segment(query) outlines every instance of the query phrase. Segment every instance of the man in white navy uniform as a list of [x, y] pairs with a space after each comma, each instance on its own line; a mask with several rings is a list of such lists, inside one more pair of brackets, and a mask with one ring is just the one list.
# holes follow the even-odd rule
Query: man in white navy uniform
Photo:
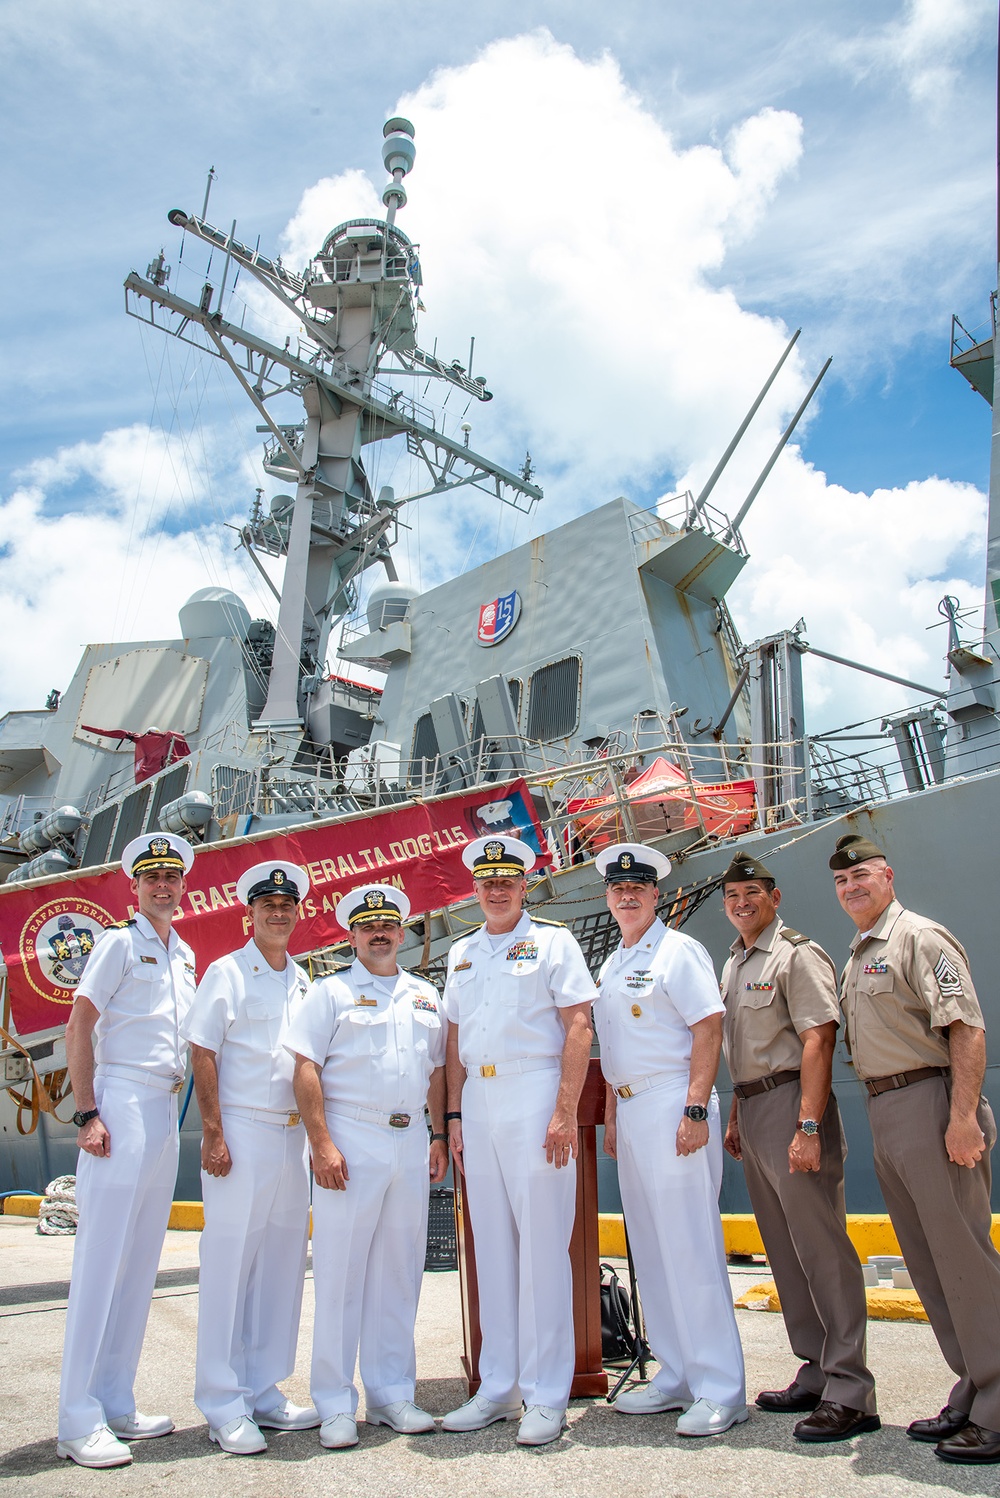
[[[426, 1249], [429, 1185], [447, 1175], [448, 1155], [443, 1116], [445, 1095], [445, 1033], [435, 988], [396, 964], [410, 902], [402, 891], [376, 884], [355, 888], [338, 903], [337, 915], [357, 956], [349, 968], [313, 984], [288, 1030], [284, 1045], [295, 1057], [295, 1095], [308, 1134], [315, 1184], [313, 1196], [313, 1262], [315, 1294], [312, 1395], [321, 1420], [320, 1444], [331, 1449], [357, 1444], [355, 1364], [358, 1360], [366, 1399], [366, 1420], [411, 1435], [435, 1430], [433, 1418], [415, 1404], [414, 1328]], [[425, 1102], [432, 1124], [430, 1147], [424, 1121]]]
[[137, 1413], [133, 1386], [172, 1201], [178, 1158], [177, 1096], [186, 1070], [187, 1048], [180, 1029], [195, 994], [194, 955], [171, 927], [193, 860], [192, 848], [178, 836], [146, 834], [129, 842], [122, 854], [122, 871], [129, 875], [138, 915], [103, 934], [87, 962], [67, 1027], [66, 1044], [78, 1126], [77, 1200], [80, 1211], [68, 1305], [60, 1390], [58, 1455], [89, 1467], [111, 1467], [131, 1462], [129, 1441], [169, 1434], [174, 1428], [170, 1418]]
[[320, 1424], [316, 1408], [293, 1405], [277, 1386], [294, 1371], [307, 1248], [309, 1192], [305, 1131], [296, 1108], [292, 1082], [294, 1065], [283, 1044], [287, 1027], [303, 1000], [309, 982], [287, 952], [302, 901], [309, 892], [308, 874], [294, 863], [266, 861], [247, 868], [236, 884], [237, 899], [248, 907], [253, 935], [245, 946], [209, 965], [181, 1033], [191, 1044], [195, 1088], [202, 1119], [202, 1180], [205, 1224], [201, 1239], [195, 1401], [208, 1422], [210, 1438], [228, 1453], [250, 1454], [267, 1449], [262, 1429], [308, 1429]]
[[607, 886], [607, 904], [622, 933], [622, 941], [602, 967], [594, 1012], [606, 1084], [605, 1151], [618, 1160], [619, 1183], [651, 1349], [660, 1366], [652, 1382], [624, 1392], [615, 1403], [617, 1412], [634, 1415], [681, 1409], [676, 1433], [693, 1437], [716, 1435], [748, 1419], [743, 1358], [727, 1272], [718, 1203], [723, 1163], [722, 1130], [714, 1085], [721, 1050], [723, 1005], [710, 956], [698, 941], [665, 927], [656, 915], [657, 881], [670, 871], [670, 861], [653, 848], [624, 842], [604, 850], [594, 861]]
[[534, 851], [517, 838], [484, 837], [466, 845], [461, 856], [471, 872], [486, 925], [453, 944], [443, 1002], [448, 1022], [448, 1114], [451, 1148], [464, 1173], [476, 1245], [482, 1339], [479, 1391], [464, 1405], [444, 1417], [443, 1429], [471, 1431], [501, 1420], [520, 1420], [517, 1441], [524, 1445], [544, 1445], [564, 1430], [575, 1360], [570, 1243], [576, 1206], [577, 1108], [588, 1065], [592, 1039], [591, 1006], [596, 990], [576, 941], [564, 927], [536, 919], [523, 908]]

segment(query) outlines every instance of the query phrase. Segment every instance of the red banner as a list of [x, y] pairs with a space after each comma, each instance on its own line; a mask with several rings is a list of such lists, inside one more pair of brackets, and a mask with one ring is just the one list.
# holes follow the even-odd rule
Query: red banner
[[[236, 899], [236, 882], [246, 867], [271, 858], [305, 866], [312, 884], [289, 950], [295, 955], [332, 945], [345, 936], [334, 913], [343, 894], [367, 881], [393, 885], [407, 893], [413, 917], [471, 896], [472, 880], [460, 857], [466, 842], [492, 833], [522, 836], [539, 855], [539, 867], [551, 861], [526, 783], [519, 781], [309, 826], [199, 847], [175, 923], [195, 952], [199, 976], [210, 962], [244, 944], [250, 931], [247, 911]], [[87, 876], [62, 876], [45, 884], [0, 886], [0, 943], [6, 963], [13, 1024], [21, 1037], [64, 1024], [88, 956], [101, 929], [136, 912], [128, 880], [116, 869]]]

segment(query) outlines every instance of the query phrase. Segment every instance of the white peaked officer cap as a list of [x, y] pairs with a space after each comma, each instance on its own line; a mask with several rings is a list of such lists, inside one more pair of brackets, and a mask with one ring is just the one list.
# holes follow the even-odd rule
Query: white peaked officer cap
[[167, 833], [150, 834], [146, 833], [130, 841], [122, 851], [121, 860], [122, 872], [133, 878], [144, 872], [159, 869], [175, 869], [185, 874], [191, 869], [194, 859], [194, 853], [190, 844], [180, 837]]
[[536, 863], [536, 855], [529, 845], [517, 838], [490, 836], [471, 841], [462, 849], [462, 861], [475, 878], [524, 876]]
[[236, 890], [238, 901], [249, 906], [254, 899], [268, 894], [290, 895], [298, 904], [309, 893], [310, 881], [304, 869], [292, 863], [272, 860], [258, 863], [245, 870], [237, 882]]
[[354, 889], [343, 896], [336, 908], [337, 918], [343, 929], [347, 930], [381, 921], [403, 924], [410, 912], [410, 902], [406, 894], [392, 886], [380, 884], [368, 884]]
[[622, 882], [647, 882], [654, 883], [668, 874], [672, 866], [669, 858], [651, 847], [635, 843], [619, 843], [603, 850], [595, 859], [596, 868], [607, 884]]

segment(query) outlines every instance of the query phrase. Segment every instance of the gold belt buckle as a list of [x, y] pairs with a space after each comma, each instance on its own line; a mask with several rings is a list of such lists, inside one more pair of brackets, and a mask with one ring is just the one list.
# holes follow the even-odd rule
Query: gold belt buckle
[[391, 1113], [389, 1119], [389, 1126], [393, 1128], [405, 1128], [409, 1126], [411, 1119], [411, 1115], [404, 1113]]
[[289, 1127], [297, 1126], [301, 1120], [301, 1115], [297, 1112], [290, 1112], [288, 1116], [287, 1125]]
[[181, 1090], [184, 1084], [184, 1079], [182, 1077], [174, 1079], [170, 1090], [172, 1094], [178, 1094]]
[[480, 1066], [479, 1070], [481, 1077], [487, 1078], [496, 1077], [496, 1066], [492, 1064]]
[[620, 1098], [628, 1098], [632, 1096], [633, 1092], [631, 1087], [627, 1085], [615, 1089], [616, 1095]]

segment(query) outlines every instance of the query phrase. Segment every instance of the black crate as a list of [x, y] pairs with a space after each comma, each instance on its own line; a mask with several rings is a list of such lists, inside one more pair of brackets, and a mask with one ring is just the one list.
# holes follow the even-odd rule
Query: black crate
[[430, 1188], [427, 1242], [424, 1271], [456, 1270], [458, 1266], [454, 1202], [454, 1190], [450, 1187], [436, 1186]]

